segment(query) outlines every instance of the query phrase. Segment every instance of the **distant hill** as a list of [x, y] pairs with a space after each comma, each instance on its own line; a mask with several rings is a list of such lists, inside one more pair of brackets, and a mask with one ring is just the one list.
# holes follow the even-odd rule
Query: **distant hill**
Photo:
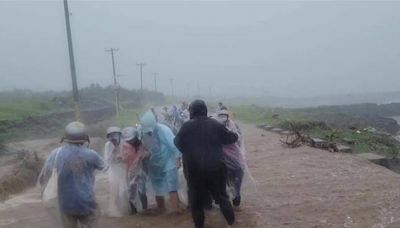
[[356, 94], [350, 94], [325, 96], [305, 97], [294, 97], [290, 98], [286, 97], [269, 96], [259, 97], [251, 97], [247, 98], [241, 97], [237, 97], [225, 99], [223, 100], [229, 105], [234, 105], [253, 104], [261, 106], [280, 107], [296, 108], [307, 107], [312, 107], [326, 105], [345, 105], [365, 103], [387, 104], [390, 103], [400, 103], [400, 90], [395, 92], [374, 93]]

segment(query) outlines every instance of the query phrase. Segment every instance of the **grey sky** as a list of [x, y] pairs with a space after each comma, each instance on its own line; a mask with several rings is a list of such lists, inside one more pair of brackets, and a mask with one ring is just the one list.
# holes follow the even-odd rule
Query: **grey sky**
[[[145, 87], [153, 88], [153, 72], [159, 73], [159, 86], [162, 91], [170, 93], [169, 79], [174, 78], [176, 89], [179, 95], [195, 94], [199, 83], [201, 93], [207, 96], [210, 87], [213, 94], [223, 96], [244, 95], [311, 96], [315, 95], [389, 91], [400, 90], [400, 1], [384, 2], [329, 2], [325, 1], [277, 2], [241, 2], [235, 1], [211, 2], [184, 2], [152, 1], [148, 2], [126, 1], [71, 1], [70, 6], [72, 28], [80, 87], [96, 82], [102, 85], [112, 84], [110, 56], [103, 50], [110, 47], [121, 48], [116, 56], [118, 73], [126, 76], [119, 78], [121, 85], [130, 88], [140, 88], [139, 70], [135, 63], [142, 61], [148, 63], [144, 69]], [[0, 42], [1, 46], [0, 63], [0, 89], [29, 88], [39, 90], [71, 88], [65, 33], [65, 26], [62, 1], [32, 1], [0, 1]]]

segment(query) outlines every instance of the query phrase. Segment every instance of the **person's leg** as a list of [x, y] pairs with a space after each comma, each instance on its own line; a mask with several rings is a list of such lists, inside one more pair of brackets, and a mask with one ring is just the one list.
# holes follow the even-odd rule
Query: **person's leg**
[[78, 228], [78, 220], [76, 216], [71, 215], [63, 213], [61, 213], [61, 220], [63, 228]]
[[179, 199], [178, 192], [174, 191], [176, 192], [171, 192], [169, 193], [170, 199], [170, 203], [172, 207], [172, 211], [175, 212], [180, 212]]
[[208, 175], [207, 185], [209, 189], [209, 190], [214, 198], [218, 203], [221, 211], [225, 218], [228, 224], [231, 225], [235, 222], [235, 217], [232, 205], [229, 199], [229, 197], [226, 191], [226, 177], [225, 172], [223, 168], [220, 169], [220, 170], [212, 173]]
[[146, 193], [146, 183], [147, 177], [145, 172], [143, 170], [140, 175], [138, 177], [138, 192], [140, 200], [142, 205], [142, 209], [145, 210], [148, 208], [148, 201]]
[[164, 210], [165, 210], [165, 201], [164, 196], [156, 196], [155, 198], [157, 206], [157, 208]]
[[240, 206], [241, 200], [241, 189], [244, 173], [243, 169], [237, 169], [236, 171], [235, 169], [234, 175], [232, 180], [234, 189], [234, 198], [232, 201], [234, 206], [236, 207]]
[[170, 199], [170, 203], [172, 207], [172, 211], [175, 212], [179, 212], [180, 209], [179, 204], [178, 187], [178, 171], [176, 168], [167, 172], [166, 178], [166, 182], [169, 193]]
[[202, 180], [203, 178], [191, 175], [188, 180], [188, 191], [190, 195], [188, 196], [189, 200], [189, 203], [192, 215], [192, 218], [196, 228], [204, 228], [204, 221], [205, 219], [203, 207], [204, 207], [204, 202], [205, 198], [204, 197], [207, 192], [205, 186], [205, 184]]
[[99, 210], [97, 210], [93, 212], [93, 214], [85, 216], [79, 216], [79, 221], [81, 225], [82, 228], [97, 228], [98, 226], [98, 219], [100, 214]]
[[148, 201], [147, 196], [145, 191], [143, 192], [139, 192], [139, 195], [143, 210], [146, 210], [148, 207]]
[[136, 206], [137, 198], [136, 200], [137, 194], [137, 183], [132, 183], [134, 184], [130, 184], [129, 189], [129, 203], [132, 215], [133, 214], [137, 214], [138, 211], [137, 210]]

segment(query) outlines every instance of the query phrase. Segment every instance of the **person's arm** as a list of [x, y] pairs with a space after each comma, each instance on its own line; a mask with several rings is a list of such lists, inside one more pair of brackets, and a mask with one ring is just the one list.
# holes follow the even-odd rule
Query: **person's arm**
[[186, 126], [188, 125], [184, 124], [180, 129], [176, 136], [175, 135], [174, 142], [175, 145], [181, 153], [184, 153], [184, 144], [183, 135], [184, 137], [186, 130]]
[[167, 146], [168, 150], [173, 153], [173, 154], [178, 160], [181, 156], [181, 154], [178, 148], [175, 146], [174, 141], [174, 136], [172, 132], [169, 128], [162, 128], [162, 131], [159, 132], [160, 142]]
[[103, 159], [99, 156], [97, 152], [93, 150], [91, 150], [93, 154], [94, 158], [93, 156], [93, 164], [95, 169], [102, 170], [105, 168], [105, 164]]
[[238, 141], [238, 134], [235, 134], [237, 133], [231, 131], [228, 129], [223, 125], [218, 123], [218, 130], [217, 128], [219, 135], [218, 133], [220, 140], [221, 144], [226, 145], [232, 144]]

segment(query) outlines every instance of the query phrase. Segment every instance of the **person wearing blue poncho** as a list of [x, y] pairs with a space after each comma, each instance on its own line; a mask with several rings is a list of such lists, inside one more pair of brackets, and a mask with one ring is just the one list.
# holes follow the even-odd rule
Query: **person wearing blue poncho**
[[179, 212], [178, 184], [178, 169], [180, 166], [180, 162], [181, 154], [174, 144], [174, 135], [170, 128], [163, 124], [157, 122], [153, 112], [149, 111], [143, 115], [140, 121], [142, 127], [143, 137], [143, 142], [145, 147], [150, 153], [148, 168], [149, 168], [149, 177], [155, 193], [157, 206], [158, 211], [162, 212], [166, 210], [164, 196], [169, 193], [171, 202], [174, 212]]

